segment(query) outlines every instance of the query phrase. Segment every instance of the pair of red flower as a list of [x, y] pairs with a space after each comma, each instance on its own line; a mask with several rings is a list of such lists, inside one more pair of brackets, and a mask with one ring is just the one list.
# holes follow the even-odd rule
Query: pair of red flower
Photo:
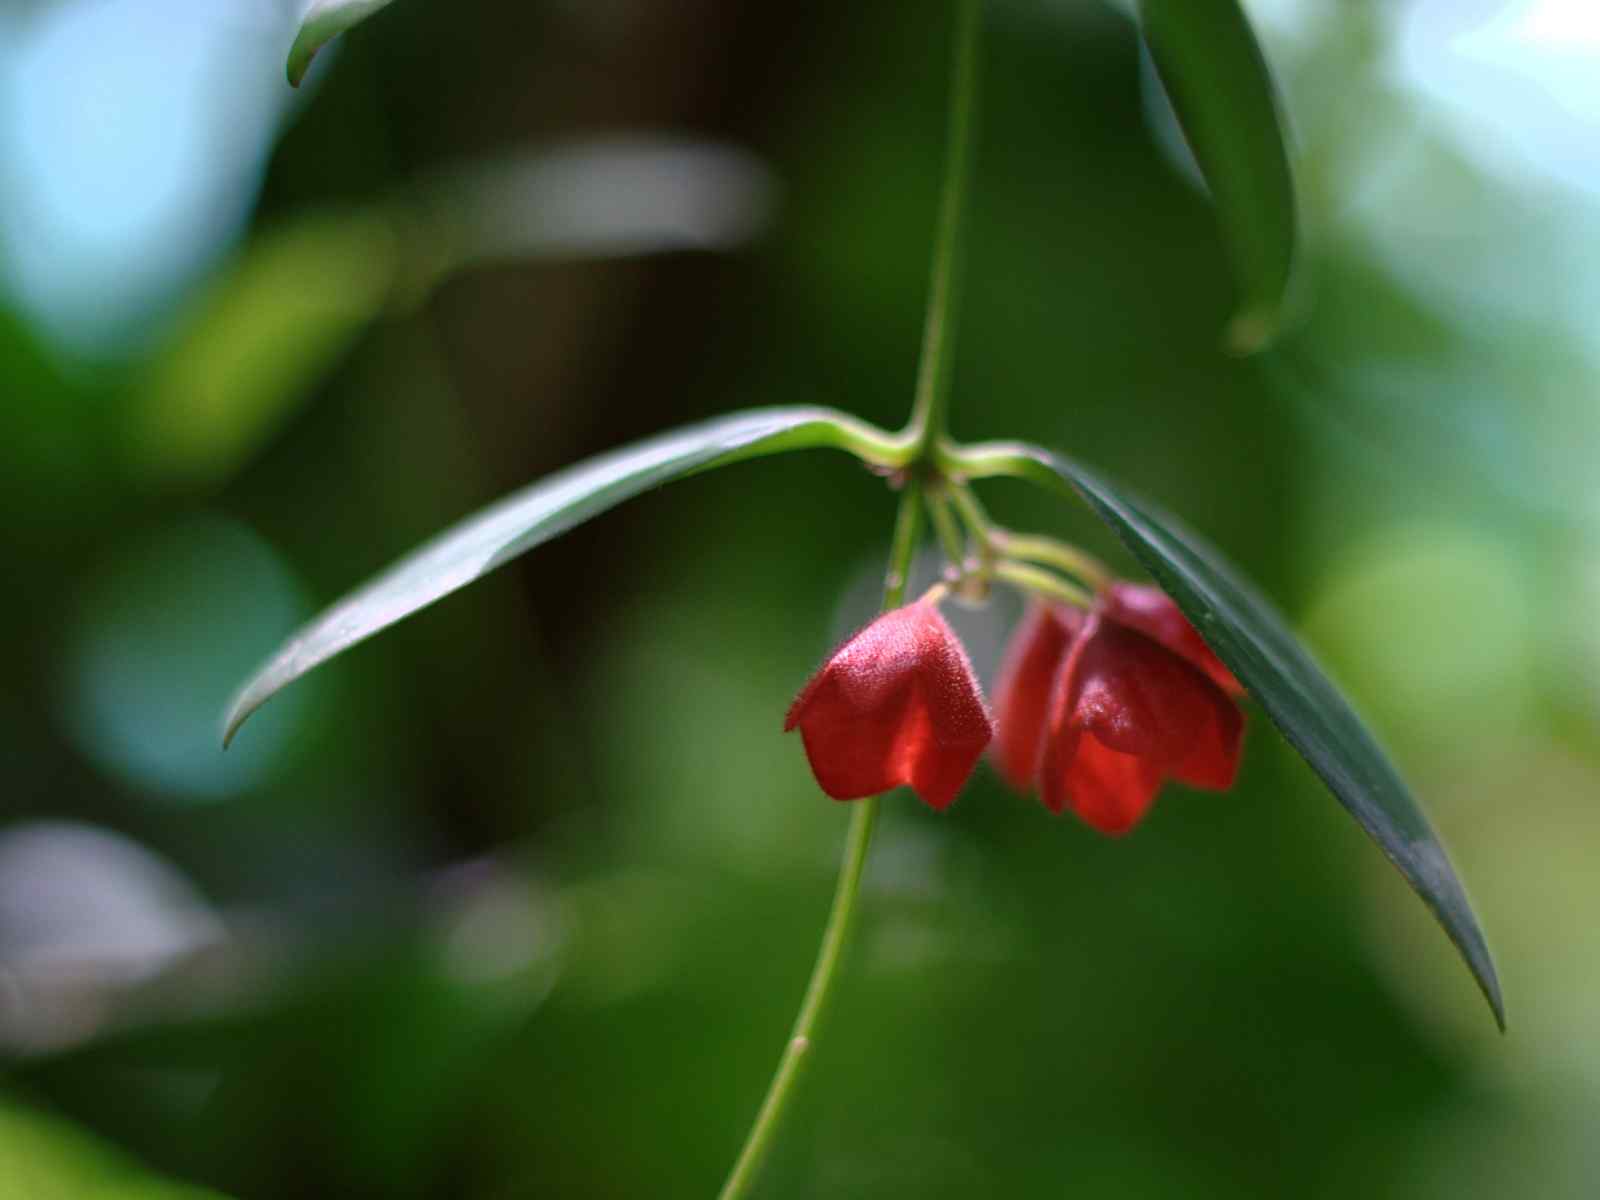
[[857, 799], [908, 784], [934, 809], [948, 808], [992, 739], [999, 771], [1019, 791], [1038, 790], [1043, 803], [1056, 814], [1069, 808], [1102, 833], [1125, 833], [1141, 819], [1168, 777], [1201, 789], [1226, 790], [1235, 778], [1242, 736], [1243, 717], [1235, 702], [1242, 689], [1170, 599], [1158, 589], [1118, 582], [1102, 590], [1088, 611], [1037, 602], [1011, 640], [996, 686], [996, 716], [992, 721], [966, 652], [930, 597], [884, 614], [844, 643], [809, 682], [787, 714], [785, 731], [799, 727], [811, 767], [823, 791], [838, 800]]

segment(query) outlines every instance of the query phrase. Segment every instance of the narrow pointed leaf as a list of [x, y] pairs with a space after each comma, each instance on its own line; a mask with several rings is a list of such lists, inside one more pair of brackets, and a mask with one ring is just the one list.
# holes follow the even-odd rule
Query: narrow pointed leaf
[[1220, 554], [1170, 516], [1116, 488], [1099, 475], [1065, 457], [1031, 445], [1009, 444], [972, 447], [959, 458], [971, 475], [1016, 474], [1079, 495], [1152, 574], [1343, 805], [1376, 842], [1434, 914], [1467, 963], [1503, 1030], [1504, 1012], [1497, 975], [1475, 915], [1439, 839], [1408, 788], [1368, 730], [1268, 600], [1237, 574]]
[[1237, 0], [1139, 0], [1138, 11], [1153, 63], [1210, 190], [1237, 280], [1239, 307], [1226, 333], [1229, 347], [1242, 354], [1265, 348], [1277, 334], [1295, 255], [1297, 223], [1293, 183], [1274, 81], [1251, 28]]
[[895, 449], [881, 434], [845, 416], [823, 408], [797, 407], [744, 411], [671, 432], [590, 459], [545, 478], [475, 514], [433, 539], [339, 602], [290, 638], [238, 693], [224, 721], [224, 745], [230, 740], [243, 721], [281, 688], [328, 659], [533, 548], [648, 489], [703, 470], [748, 458], [809, 447], [867, 448], [880, 456]]
[[287, 61], [287, 77], [291, 86], [298, 86], [303, 79], [316, 52], [331, 39], [388, 5], [392, 0], [313, 0], [303, 17]]

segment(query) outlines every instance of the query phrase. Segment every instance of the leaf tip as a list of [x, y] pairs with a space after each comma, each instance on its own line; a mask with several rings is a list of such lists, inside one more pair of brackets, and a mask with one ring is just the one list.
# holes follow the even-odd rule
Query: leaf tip
[[1146, 508], [1067, 456], [1021, 445], [1010, 451], [1016, 458], [1037, 463], [1081, 497], [1110, 526], [1198, 628], [1205, 628], [1213, 650], [1247, 687], [1291, 745], [1322, 779], [1334, 796], [1367, 832], [1434, 916], [1459, 953], [1503, 1034], [1507, 1026], [1500, 983], [1488, 946], [1460, 880], [1420, 807], [1382, 750], [1279, 613], [1212, 548], [1160, 511]]
[[221, 723], [221, 746], [224, 751], [228, 749], [245, 721], [258, 709], [263, 701], [252, 694], [251, 690], [248, 686], [236, 695], [229, 705]]
[[286, 64], [286, 78], [290, 86], [298, 88], [306, 75], [318, 46], [305, 44], [307, 40], [302, 33], [296, 40], [290, 51]]
[[1488, 1004], [1500, 1034], [1505, 1035], [1507, 1031], [1507, 1021], [1501, 988], [1497, 973], [1492, 961], [1485, 949], [1481, 964], [1473, 964], [1473, 973]]

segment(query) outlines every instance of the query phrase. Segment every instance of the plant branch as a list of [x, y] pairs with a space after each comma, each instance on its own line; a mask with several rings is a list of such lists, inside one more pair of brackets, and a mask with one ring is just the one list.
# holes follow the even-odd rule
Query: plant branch
[[956, 0], [956, 33], [953, 50], [946, 157], [918, 377], [911, 417], [906, 432], [915, 445], [917, 459], [929, 459], [946, 431], [951, 348], [954, 340], [956, 297], [959, 287], [962, 235], [971, 171], [974, 113], [976, 102], [981, 0]]
[[[870, 456], [887, 463], [903, 445], [906, 465], [937, 464], [946, 431], [946, 413], [963, 218], [969, 186], [981, 0], [956, 0], [956, 33], [953, 52], [947, 149], [922, 346], [911, 418], [901, 438], [886, 443], [872, 437], [860, 438]], [[719, 1200], [741, 1200], [747, 1193], [769, 1149], [803, 1065], [809, 1058], [816, 1026], [830, 994], [852, 926], [860, 883], [877, 817], [879, 797], [869, 797], [854, 806], [834, 898], [812, 973], [789, 1039], [745, 1143], [719, 1195]], [[903, 605], [920, 523], [923, 491], [914, 474], [902, 491], [884, 591], [884, 611]], [[945, 524], [953, 526], [947, 509], [939, 508]]]
[[1042, 569], [1007, 560], [995, 564], [991, 572], [994, 577], [1026, 591], [1076, 607], [1089, 608], [1094, 599], [1090, 593]]
[[951, 500], [971, 535], [986, 552], [991, 551], [997, 529], [970, 488], [959, 482], [952, 482], [950, 489]]
[[960, 529], [952, 515], [946, 498], [933, 489], [926, 493], [929, 514], [945, 555], [951, 565], [959, 569], [963, 567], [966, 555], [965, 542]]
[[[817, 1024], [829, 998], [854, 920], [859, 887], [877, 818], [879, 797], [869, 797], [855, 802], [833, 901], [813, 969], [790, 1036], [746, 1141], [719, 1195], [719, 1200], [739, 1200], [748, 1193], [774, 1138], [803, 1065], [809, 1057]], [[913, 482], [902, 491], [884, 588], [883, 611], [903, 605], [920, 526], [921, 506], [920, 489]]]
[[1108, 568], [1087, 552], [1049, 537], [1038, 535], [1019, 535], [1006, 530], [994, 529], [993, 544], [999, 552], [1011, 558], [1047, 565], [1069, 573], [1097, 592], [1105, 587], [1115, 578]]

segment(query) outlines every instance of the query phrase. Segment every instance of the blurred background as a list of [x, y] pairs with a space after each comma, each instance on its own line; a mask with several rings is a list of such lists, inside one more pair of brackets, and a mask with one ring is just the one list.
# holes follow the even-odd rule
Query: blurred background
[[[324, 52], [300, 92], [282, 82], [299, 4], [260, 0], [6, 0], [0, 14], [0, 612], [9, 631], [0, 712], [0, 1191], [16, 1196], [712, 1196], [764, 1091], [811, 963], [848, 814], [819, 795], [781, 715], [832, 641], [870, 611], [893, 512], [882, 483], [837, 454], [774, 458], [682, 482], [589, 524], [297, 683], [220, 752], [217, 719], [232, 688], [298, 623], [432, 532], [527, 480], [630, 439], [745, 405], [827, 402], [897, 428], [910, 405], [941, 156], [949, 27], [944, 5], [401, 0]], [[849, 968], [760, 1193], [766, 1196], [1589, 1197], [1600, 1161], [1600, 871], [1600, 475], [1600, 17], [1586, 0], [1261, 0], [1248, 4], [1286, 94], [1307, 233], [1295, 328], [1270, 355], [1238, 361], [1218, 349], [1233, 293], [1219, 238], [1124, 11], [1092, 0], [988, 0], [980, 143], [952, 411], [958, 437], [1019, 436], [1065, 448], [1185, 516], [1282, 604], [1372, 722], [1432, 814], [1475, 900], [1502, 973], [1512, 1032], [1502, 1039], [1444, 937], [1376, 850], [1254, 710], [1243, 782], [1226, 797], [1169, 793], [1134, 837], [1111, 842], [1007, 792], [985, 768], [945, 817], [898, 793], [887, 803]], [[984, 494], [1007, 523], [1075, 538], [1132, 570], [1085, 512], [1001, 483]], [[960, 625], [986, 678], [1017, 606], [1003, 599]]]

